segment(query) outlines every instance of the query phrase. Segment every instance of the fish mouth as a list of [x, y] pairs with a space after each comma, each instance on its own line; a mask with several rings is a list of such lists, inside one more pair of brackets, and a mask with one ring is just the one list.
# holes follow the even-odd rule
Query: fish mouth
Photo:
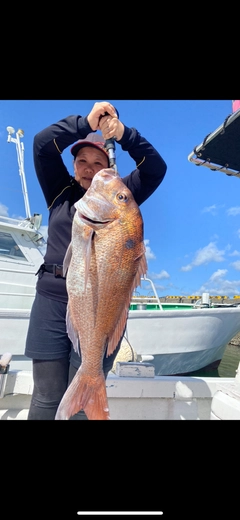
[[87, 223], [93, 225], [106, 225], [112, 221], [113, 220], [107, 220], [101, 221], [92, 219], [83, 214], [78, 211], [78, 217], [85, 223]]
[[93, 228], [103, 227], [115, 220], [114, 216], [112, 217], [113, 208], [114, 208], [113, 204], [109, 203], [102, 195], [98, 194], [98, 197], [94, 196], [94, 193], [91, 197], [87, 196], [87, 191], [83, 198], [82, 198], [74, 204], [77, 211], [77, 215], [80, 221], [88, 225]]

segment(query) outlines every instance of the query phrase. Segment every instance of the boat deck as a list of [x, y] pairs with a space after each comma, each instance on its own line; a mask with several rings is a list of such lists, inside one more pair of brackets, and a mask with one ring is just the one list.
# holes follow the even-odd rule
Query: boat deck
[[[152, 377], [142, 376], [140, 364], [134, 363], [135, 377], [124, 376], [124, 370], [121, 376], [109, 374], [106, 382], [110, 413], [111, 419], [116, 420], [211, 420], [211, 415], [212, 400], [217, 392], [233, 390], [235, 378], [217, 378], [166, 376]], [[0, 398], [0, 420], [26, 420], [30, 403], [33, 386], [32, 375], [30, 371], [18, 371], [10, 370], [6, 377], [4, 397]], [[131, 363], [126, 363], [127, 369], [128, 374]]]

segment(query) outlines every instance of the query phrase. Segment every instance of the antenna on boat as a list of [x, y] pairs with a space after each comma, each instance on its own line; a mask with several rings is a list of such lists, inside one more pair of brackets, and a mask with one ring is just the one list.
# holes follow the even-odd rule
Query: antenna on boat
[[12, 136], [15, 132], [14, 128], [10, 126], [7, 127], [8, 137], [7, 142], [14, 142], [16, 145], [17, 155], [19, 167], [19, 172], [21, 180], [23, 196], [24, 196], [24, 200], [26, 213], [26, 217], [30, 219], [31, 215], [28, 197], [26, 182], [24, 168], [24, 144], [20, 140], [24, 135], [24, 131], [20, 128], [16, 133], [16, 138], [12, 137]]

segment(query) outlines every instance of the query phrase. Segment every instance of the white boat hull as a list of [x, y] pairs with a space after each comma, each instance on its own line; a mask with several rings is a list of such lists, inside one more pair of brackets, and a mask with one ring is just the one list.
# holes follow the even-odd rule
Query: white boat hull
[[[216, 369], [220, 363], [227, 345], [232, 338], [240, 331], [240, 307], [231, 308], [217, 308], [162, 311], [129, 311], [126, 333], [127, 339], [133, 349], [142, 360], [148, 360], [155, 366], [155, 374], [159, 376], [165, 375], [188, 374], [203, 369]], [[31, 360], [24, 356], [25, 343], [29, 322], [30, 310], [10, 309], [0, 309], [0, 326], [1, 330], [0, 343], [0, 355], [7, 351], [12, 353], [11, 369], [31, 370]]]
[[227, 345], [232, 338], [240, 331], [240, 307], [229, 307], [227, 308], [199, 308], [183, 310], [159, 311], [152, 311], [142, 310], [130, 311], [127, 324], [126, 336], [131, 346], [140, 357], [144, 360], [148, 359], [154, 366], [156, 375], [160, 376], [164, 375], [187, 374], [198, 370], [207, 368], [212, 369], [217, 368], [222, 358]]
[[[0, 217], [0, 321], [0, 356], [7, 351], [12, 354], [11, 368], [23, 370], [31, 370], [31, 360], [24, 356], [25, 344], [29, 321], [30, 313], [36, 290], [36, 273], [38, 269], [43, 261], [43, 255], [40, 249], [39, 242], [41, 235], [28, 220], [17, 220], [9, 218]], [[12, 254], [7, 250], [8, 244], [13, 243], [19, 247], [20, 256]]]
[[26, 337], [29, 323], [30, 311], [24, 310], [23, 311], [17, 310], [2, 311], [0, 308], [0, 328], [1, 332], [0, 339], [0, 357], [5, 352], [9, 352], [12, 354], [11, 367], [12, 369], [31, 370], [32, 364], [31, 360], [24, 355]]

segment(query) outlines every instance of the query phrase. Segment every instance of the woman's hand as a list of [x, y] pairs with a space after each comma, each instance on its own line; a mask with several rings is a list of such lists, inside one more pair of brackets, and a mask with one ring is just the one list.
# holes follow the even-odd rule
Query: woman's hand
[[96, 102], [88, 116], [87, 115], [88, 122], [93, 131], [100, 129], [99, 122], [100, 124], [101, 116], [103, 116], [107, 113], [108, 115], [112, 117], [116, 117], [117, 115], [114, 106], [109, 103], [109, 102], [104, 101], [102, 102]]
[[102, 134], [102, 135], [105, 140], [113, 138], [117, 141], [119, 141], [123, 135], [124, 131], [124, 126], [122, 122], [115, 116], [111, 117], [107, 115], [101, 118], [99, 124], [99, 129], [101, 130]]
[[110, 103], [105, 101], [103, 102], [96, 102], [93, 107], [91, 111], [87, 117], [89, 124], [93, 131], [101, 130], [102, 135], [105, 140], [113, 138], [117, 141], [119, 141], [123, 135], [124, 131], [124, 126], [122, 122], [118, 118], [114, 106]]

